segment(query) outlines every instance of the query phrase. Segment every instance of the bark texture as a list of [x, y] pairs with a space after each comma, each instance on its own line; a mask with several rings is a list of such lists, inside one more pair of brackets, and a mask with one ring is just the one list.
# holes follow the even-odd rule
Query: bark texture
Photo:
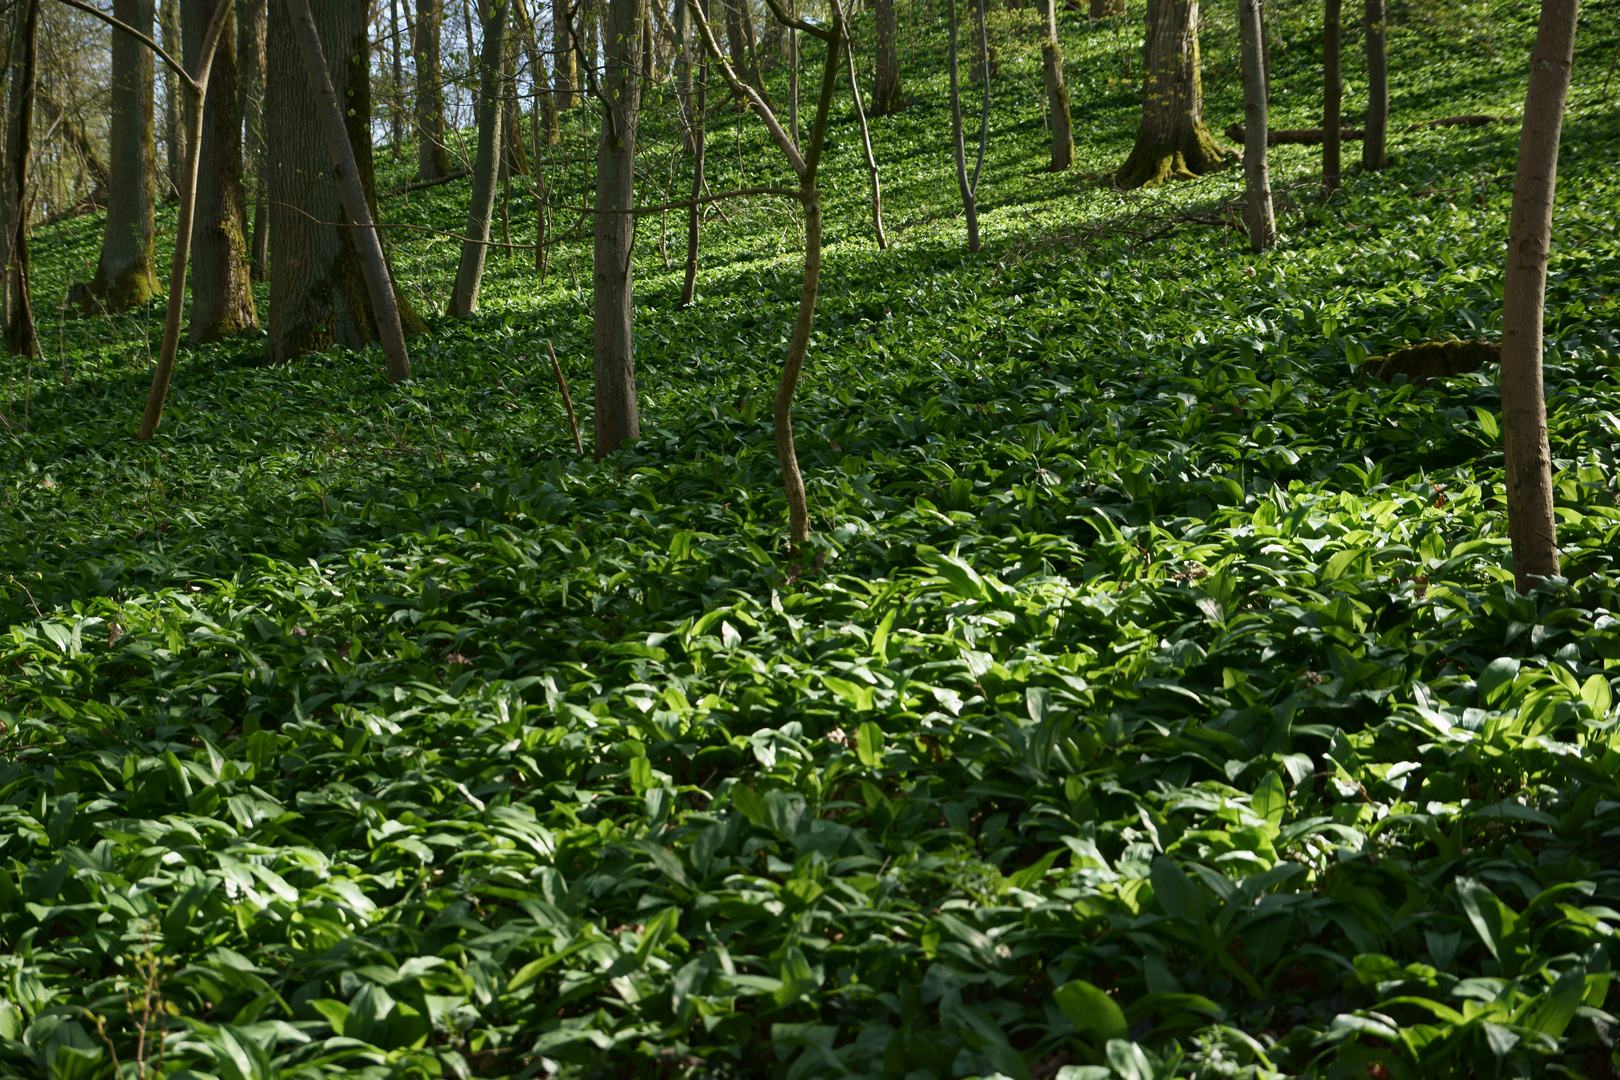
[[[27, 44], [24, 32], [26, 7], [18, 5], [10, 11], [5, 25], [11, 45], [8, 70], [10, 74], [6, 116], [4, 160], [8, 164], [18, 162], [21, 152], [23, 130], [19, 116], [24, 94], [24, 51]], [[12, 312], [11, 290], [8, 284], [19, 202], [18, 190], [11, 177], [0, 168], [0, 312], [5, 316], [0, 321], [0, 329], [9, 328]]]
[[1543, 0], [1531, 67], [1519, 147], [1504, 285], [1501, 383], [1507, 504], [1517, 589], [1523, 592], [1559, 572], [1543, 374], [1543, 319], [1562, 120], [1570, 82], [1579, 0]]
[[9, 260], [5, 270], [11, 296], [11, 317], [6, 328], [9, 351], [15, 356], [38, 357], [40, 350], [31, 305], [31, 291], [27, 212], [30, 201], [27, 189], [31, 153], [34, 97], [36, 89], [37, 36], [40, 0], [26, 0], [19, 36], [22, 40], [21, 63], [15, 88], [18, 98], [16, 113], [17, 153], [12, 162], [12, 174], [9, 179], [14, 205], [19, 209], [11, 225]]
[[[706, 148], [706, 87], [708, 79], [708, 57], [701, 44], [694, 42], [689, 34], [683, 41], [683, 65], [682, 80], [686, 96], [689, 100], [690, 135], [694, 157], [691, 197], [694, 201], [688, 209], [687, 253], [680, 306], [684, 308], [693, 303], [703, 208], [696, 201], [702, 194], [705, 182]], [[708, 0], [691, 0], [700, 16], [706, 20], [708, 16]], [[694, 45], [702, 54], [700, 58], [690, 54]]]
[[476, 310], [479, 289], [485, 264], [500, 161], [504, 151], [503, 132], [506, 110], [501, 99], [501, 63], [505, 49], [505, 36], [510, 4], [504, 0], [492, 4], [480, 3], [480, 12], [483, 16], [477, 154], [474, 167], [471, 199], [465, 237], [448, 314], [457, 317], [466, 317]]
[[238, 0], [237, 21], [238, 110], [244, 121], [244, 167], [252, 205], [252, 229], [250, 243], [250, 275], [253, 281], [265, 280], [268, 272], [268, 218], [264, 114], [265, 88], [265, 0]]
[[1192, 179], [1223, 167], [1231, 153], [1216, 142], [1202, 114], [1201, 61], [1197, 34], [1198, 0], [1146, 0], [1145, 78], [1142, 121], [1132, 153], [1114, 176], [1117, 185], [1125, 189], [1158, 184], [1170, 179]]
[[[233, 17], [229, 12], [210, 69], [199, 149], [200, 156], [192, 228], [192, 305], [189, 339], [192, 344], [208, 343], [258, 325], [251, 288], [250, 255], [245, 226], [241, 124], [237, 106], [237, 39]], [[182, 13], [185, 67], [196, 71], [204, 32], [218, 7], [234, 8], [234, 0], [185, 0]]]
[[[162, 69], [161, 77], [165, 91], [163, 116], [165, 135], [166, 190], [168, 199], [177, 197], [181, 186], [180, 175], [186, 155], [186, 139], [189, 126], [185, 112], [187, 96], [176, 74], [166, 64]], [[180, 57], [183, 51], [181, 27], [180, 0], [160, 0], [158, 11], [162, 46], [171, 56]]]
[[1044, 79], [1051, 119], [1052, 138], [1050, 167], [1052, 171], [1063, 171], [1072, 164], [1074, 155], [1070, 103], [1063, 77], [1061, 52], [1057, 35], [1056, 0], [1039, 0], [1043, 16], [1042, 54]]
[[1245, 221], [1252, 251], [1257, 253], [1275, 246], [1276, 230], [1267, 158], [1268, 101], [1262, 20], [1260, 0], [1240, 0], [1239, 9], [1246, 125], [1243, 160], [1245, 179]]
[[634, 170], [641, 87], [639, 56], [642, 23], [648, 16], [647, 0], [606, 0], [605, 67], [601, 83], [604, 102], [598, 151], [593, 232], [593, 347], [595, 386], [595, 454], [598, 460], [614, 452], [625, 440], [639, 438], [639, 415], [633, 359], [633, 285], [631, 255], [636, 215], [624, 212], [634, 205]]
[[1368, 80], [1368, 105], [1365, 136], [1362, 147], [1362, 168], [1369, 171], [1381, 170], [1386, 165], [1386, 134], [1388, 125], [1389, 105], [1386, 40], [1385, 0], [1365, 0], [1366, 31], [1365, 40]]
[[1342, 0], [1325, 0], [1323, 40], [1324, 62], [1323, 176], [1322, 183], [1324, 194], [1331, 195], [1340, 188], [1342, 174], [1341, 131], [1342, 94], [1343, 90], [1341, 68], [1342, 24]]
[[[270, 77], [267, 88], [266, 116], [270, 166], [270, 228], [276, 239], [276, 271], [271, 278], [267, 360], [286, 364], [309, 352], [337, 345], [357, 350], [378, 337], [376, 317], [369, 298], [360, 254], [339, 194], [336, 172], [321, 125], [314, 96], [284, 3], [270, 5], [267, 39]], [[360, 183], [370, 206], [375, 207], [365, 0], [322, 0], [312, 8], [321, 47], [344, 117]], [[423, 328], [408, 304], [399, 304], [407, 335]]]
[[576, 104], [575, 92], [578, 78], [570, 12], [570, 0], [553, 0], [553, 27], [552, 36], [553, 80], [556, 108], [560, 110], [570, 109]]
[[450, 173], [449, 157], [445, 144], [444, 107], [441, 86], [440, 44], [443, 0], [418, 0], [414, 48], [416, 63], [416, 118], [418, 153], [417, 177], [421, 182], [440, 179]]
[[[111, 72], [109, 162], [112, 180], [98, 268], [89, 290], [110, 310], [119, 311], [145, 303], [155, 293], [153, 200], [155, 195], [153, 56], [145, 47], [123, 33], [111, 34]], [[150, 36], [154, 19], [154, 0], [115, 0], [113, 13], [120, 21]]]
[[872, 115], [876, 117], [886, 116], [901, 111], [905, 104], [901, 86], [896, 0], [875, 0], [874, 7], [876, 38], [876, 49]]

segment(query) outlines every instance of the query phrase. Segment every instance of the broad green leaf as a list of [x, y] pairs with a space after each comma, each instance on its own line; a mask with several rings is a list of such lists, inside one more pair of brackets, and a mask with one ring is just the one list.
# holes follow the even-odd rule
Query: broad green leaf
[[1054, 990], [1054, 999], [1077, 1031], [1093, 1034], [1103, 1040], [1123, 1038], [1128, 1030], [1126, 1018], [1118, 1004], [1101, 989], [1084, 980], [1071, 980]]

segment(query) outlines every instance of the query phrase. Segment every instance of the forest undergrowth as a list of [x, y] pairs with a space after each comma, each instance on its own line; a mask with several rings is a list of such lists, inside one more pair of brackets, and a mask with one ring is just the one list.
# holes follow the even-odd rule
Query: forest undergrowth
[[[636, 245], [643, 438], [599, 465], [576, 455], [545, 349], [554, 343], [590, 432], [589, 236], [557, 246], [542, 285], [526, 253], [494, 253], [477, 316], [441, 318], [456, 240], [392, 231], [394, 268], [433, 332], [412, 342], [414, 379], [387, 387], [375, 349], [262, 368], [262, 334], [184, 353], [159, 437], [133, 440], [162, 312], [57, 321], [53, 306], [94, 257], [100, 217], [48, 227], [33, 240], [45, 359], [8, 362], [0, 483], [0, 1073], [30, 1077], [606, 1076], [947, 1078], [1613, 1076], [1612, 936], [1620, 922], [1620, 719], [1611, 672], [1620, 666], [1617, 110], [1605, 80], [1620, 4], [1592, 2], [1584, 13], [1563, 153], [1548, 309], [1548, 399], [1565, 578], [1518, 596], [1508, 561], [1495, 368], [1423, 385], [1357, 379], [1360, 360], [1412, 341], [1497, 335], [1516, 126], [1403, 131], [1408, 120], [1521, 109], [1533, 5], [1391, 3], [1395, 163], [1321, 203], [1311, 148], [1275, 151], [1282, 244], [1254, 257], [1237, 231], [1238, 170], [1148, 193], [1107, 187], [1135, 132], [1139, 26], [1068, 18], [1064, 29], [1079, 144], [1073, 173], [1047, 174], [1033, 12], [1007, 12], [982, 200], [986, 250], [964, 255], [942, 80], [908, 72], [909, 108], [873, 124], [894, 249], [873, 249], [854, 118], [832, 132], [823, 296], [795, 418], [814, 524], [808, 550], [789, 553], [769, 404], [798, 294], [799, 235], [788, 208], [750, 200], [707, 218], [697, 303], [677, 308], [684, 220], [644, 217]], [[1305, 6], [1285, 0], [1273, 26], [1274, 124], [1312, 125], [1319, 57]], [[773, 182], [757, 124], [717, 107], [710, 136], [715, 188]], [[1205, 34], [1208, 116], [1217, 130], [1242, 114], [1231, 16], [1211, 12]], [[455, 185], [382, 199], [381, 220], [455, 231], [467, 193]], [[680, 197], [690, 179], [666, 132], [644, 157], [643, 202]], [[577, 118], [549, 167], [567, 205], [583, 201]], [[535, 229], [527, 197], [512, 202], [514, 241]], [[381, 149], [379, 188], [410, 179]]]

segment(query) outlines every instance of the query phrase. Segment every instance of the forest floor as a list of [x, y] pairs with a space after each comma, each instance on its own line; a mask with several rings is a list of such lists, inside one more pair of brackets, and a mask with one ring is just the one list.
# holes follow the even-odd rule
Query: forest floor
[[[1522, 111], [1533, 4], [1392, 2], [1393, 165], [1319, 201], [1313, 148], [1274, 151], [1282, 243], [1258, 258], [1229, 223], [1242, 196], [1238, 169], [1157, 191], [1112, 191], [1138, 112], [1139, 26], [1065, 18], [1079, 165], [1049, 174], [1032, 11], [997, 12], [1001, 60], [982, 195], [985, 250], [965, 255], [942, 78], [916, 75], [938, 42], [908, 38], [909, 108], [873, 124], [894, 249], [873, 248], [858, 134], [841, 104], [827, 167], [828, 241], [820, 310], [794, 417], [814, 516], [810, 551], [790, 556], [768, 407], [799, 287], [800, 234], [789, 207], [757, 199], [708, 213], [696, 305], [678, 309], [684, 219], [643, 218], [635, 256], [643, 439], [600, 465], [576, 455], [545, 350], [554, 343], [590, 432], [589, 239], [559, 245], [541, 284], [527, 255], [494, 254], [476, 317], [442, 318], [458, 242], [393, 230], [394, 268], [433, 332], [412, 342], [414, 379], [388, 387], [376, 349], [263, 368], [263, 333], [184, 353], [159, 437], [133, 440], [162, 311], [58, 321], [55, 303], [93, 266], [99, 217], [40, 230], [33, 244], [46, 360], [7, 363], [0, 477], [0, 1073], [29, 1077], [579, 1076], [1025, 1078], [1612, 1076], [1611, 938], [1620, 922], [1617, 504], [1620, 119], [1606, 79], [1620, 4], [1591, 2], [1583, 19], [1563, 152], [1548, 308], [1547, 384], [1565, 579], [1518, 596], [1507, 564], [1497, 392], [1491, 367], [1427, 385], [1357, 380], [1358, 362], [1414, 340], [1497, 335], [1516, 125], [1406, 132], [1416, 119]], [[1274, 124], [1313, 126], [1320, 58], [1306, 5], [1283, 0], [1273, 25]], [[710, 143], [713, 188], [782, 181], [754, 122], [716, 105]], [[1205, 85], [1213, 128], [1241, 117], [1235, 32], [1225, 11], [1207, 15]], [[643, 201], [679, 198], [691, 181], [659, 90], [643, 143]], [[468, 196], [457, 185], [382, 199], [382, 220], [455, 231]], [[583, 121], [546, 158], [557, 202], [581, 203]], [[512, 200], [513, 239], [533, 237], [532, 199]], [[1347, 113], [1365, 102], [1352, 30]], [[382, 149], [379, 188], [410, 179]]]

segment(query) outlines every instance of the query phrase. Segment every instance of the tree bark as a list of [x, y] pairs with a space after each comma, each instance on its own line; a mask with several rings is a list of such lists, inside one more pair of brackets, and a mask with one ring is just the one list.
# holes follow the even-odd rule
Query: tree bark
[[244, 168], [252, 180], [253, 213], [250, 246], [250, 278], [255, 281], [264, 281], [268, 272], [268, 251], [267, 158], [264, 139], [265, 63], [265, 0], [238, 0], [238, 109], [244, 120], [245, 154]]
[[1341, 70], [1342, 18], [1342, 0], [1325, 0], [1323, 41], [1324, 59], [1324, 108], [1323, 175], [1322, 184], [1324, 195], [1330, 196], [1340, 188], [1342, 174], [1341, 131], [1342, 94], [1343, 90]]
[[1246, 138], [1244, 143], [1245, 219], [1252, 251], [1258, 253], [1273, 247], [1277, 238], [1267, 160], [1268, 103], [1263, 52], [1264, 48], [1260, 0], [1239, 0], [1239, 12], [1246, 124]]
[[400, 41], [400, 23], [398, 7], [398, 0], [389, 0], [389, 37], [392, 56], [392, 81], [389, 98], [389, 108], [391, 123], [391, 158], [398, 159], [403, 138], [403, 74]]
[[[237, 106], [237, 37], [232, 14], [228, 11], [210, 70], [202, 129], [192, 232], [192, 307], [189, 339], [192, 344], [210, 342], [258, 325], [251, 287], [250, 262], [243, 204], [241, 124]], [[221, 4], [234, 10], [234, 0], [185, 0], [183, 14], [184, 62], [189, 71], [197, 69], [203, 34]]]
[[[980, 248], [976, 203], [976, 191], [979, 171], [976, 167], [971, 177], [967, 169], [961, 100], [958, 55], [959, 22], [955, 0], [948, 0], [948, 67], [955, 164], [960, 196], [963, 204], [969, 252], [977, 252]], [[980, 161], [982, 164], [984, 149], [983, 130], [981, 132]], [[988, 77], [984, 83], [988, 91]]]
[[510, 4], [505, 0], [480, 0], [483, 39], [480, 57], [480, 89], [477, 154], [474, 167], [471, 199], [464, 241], [448, 314], [464, 318], [476, 311], [479, 288], [484, 269], [497, 181], [498, 165], [504, 153], [503, 129], [506, 111], [502, 98], [502, 61], [505, 50], [505, 32]]
[[605, 66], [601, 83], [603, 114], [599, 141], [593, 227], [593, 345], [595, 388], [595, 456], [599, 460], [616, 450], [624, 441], [640, 437], [639, 414], [633, 359], [633, 283], [631, 258], [636, 216], [627, 212], [634, 204], [634, 171], [641, 88], [637, 53], [642, 42], [641, 25], [648, 16], [647, 0], [609, 0], [604, 9], [606, 16]]
[[1504, 284], [1501, 374], [1506, 492], [1516, 587], [1526, 593], [1539, 581], [1559, 573], [1543, 373], [1543, 320], [1561, 127], [1570, 82], [1579, 0], [1542, 0], [1521, 131]]
[[[186, 136], [188, 125], [185, 110], [186, 95], [173, 71], [166, 66], [161, 73], [165, 90], [164, 113], [168, 198], [177, 197], [181, 186], [180, 176], [186, 156]], [[172, 56], [180, 56], [182, 52], [181, 18], [178, 0], [160, 0], [159, 17], [163, 48]]]
[[502, 182], [507, 181], [511, 175], [527, 176], [531, 168], [522, 134], [522, 115], [516, 79], [520, 35], [513, 32], [513, 16], [509, 13], [507, 17], [508, 24], [503, 51], [499, 89], [503, 112]]
[[1074, 156], [1070, 104], [1063, 77], [1061, 52], [1057, 34], [1056, 0], [1038, 0], [1043, 17], [1042, 54], [1044, 79], [1051, 116], [1052, 136], [1050, 170], [1063, 171], [1070, 167]]
[[[365, 0], [321, 0], [315, 15], [319, 45], [347, 135], [337, 147], [349, 146], [354, 162], [352, 176], [334, 163], [333, 139], [292, 23], [290, 11], [281, 3], [271, 5], [267, 37], [270, 77], [267, 88], [266, 119], [271, 160], [270, 223], [276, 242], [275, 272], [271, 278], [267, 360], [275, 364], [289, 363], [307, 353], [338, 345], [357, 351], [379, 336], [379, 320], [389, 305], [373, 299], [362, 242], [377, 235], [370, 225], [375, 201], [370, 123], [371, 111]], [[423, 327], [413, 310], [393, 293], [405, 333], [419, 332]], [[347, 192], [351, 182], [364, 194], [360, 206], [351, 211]], [[398, 368], [390, 356], [391, 378]]]
[[867, 122], [863, 109], [853, 54], [853, 40], [848, 40], [845, 49], [849, 82], [855, 111], [861, 136], [864, 155], [869, 175], [871, 209], [876, 242], [879, 250], [885, 250], [888, 246], [882, 220], [881, 181]]
[[1223, 167], [1231, 153], [1216, 143], [1203, 117], [1199, 45], [1197, 36], [1198, 0], [1147, 0], [1143, 110], [1142, 121], [1132, 153], [1115, 174], [1116, 185], [1124, 189], [1153, 185], [1172, 179], [1191, 179]]
[[29, 204], [27, 187], [31, 155], [33, 108], [37, 77], [37, 27], [41, 0], [28, 0], [20, 29], [22, 40], [18, 106], [16, 112], [17, 150], [10, 179], [11, 193], [16, 212], [11, 223], [10, 257], [5, 270], [11, 296], [11, 317], [6, 328], [9, 350], [15, 356], [38, 357], [40, 349], [32, 311], [27, 212]]
[[1384, 0], [1365, 0], [1366, 30], [1365, 41], [1368, 76], [1368, 96], [1369, 100], [1362, 151], [1362, 166], [1365, 171], [1382, 170], [1386, 164], [1386, 138], [1389, 110], [1385, 7]]
[[[154, 273], [154, 226], [153, 205], [155, 181], [153, 79], [153, 57], [145, 47], [124, 33], [113, 33], [112, 42], [109, 168], [112, 178], [99, 264], [89, 290], [111, 311], [121, 311], [145, 303], [157, 289]], [[132, 28], [150, 36], [154, 18], [153, 0], [114, 0], [113, 16]]]
[[535, 148], [534, 168], [539, 169], [539, 147], [543, 141], [545, 145], [554, 145], [561, 140], [554, 95], [549, 88], [549, 79], [545, 58], [539, 47], [538, 27], [535, 18], [529, 11], [526, 0], [517, 0], [516, 15], [519, 21], [520, 41], [530, 65], [531, 92], [534, 96], [531, 111], [531, 135]]
[[575, 90], [578, 81], [569, 0], [553, 0], [553, 26], [552, 35], [553, 81], [556, 108], [560, 111], [572, 108], [575, 104]]
[[[688, 208], [687, 255], [680, 307], [688, 307], [694, 300], [702, 208], [696, 201], [702, 194], [705, 181], [706, 135], [706, 86], [708, 78], [708, 55], [705, 50], [701, 61], [695, 61], [690, 55], [691, 40], [683, 41], [683, 53], [687, 58], [683, 77], [691, 102], [691, 135], [694, 157], [692, 189], [693, 204]], [[690, 0], [704, 19], [708, 17], [708, 0]], [[698, 64], [697, 76], [694, 81], [692, 69], [694, 63]]]
[[418, 152], [417, 178], [422, 181], [439, 179], [451, 172], [445, 141], [444, 107], [441, 86], [441, 31], [443, 0], [417, 0], [416, 38], [413, 50], [416, 62], [416, 117]]
[[[21, 155], [23, 130], [18, 118], [24, 95], [24, 65], [26, 5], [18, 5], [8, 12], [10, 50], [8, 56], [9, 87], [5, 123], [4, 162], [15, 166]], [[12, 303], [9, 272], [19, 210], [18, 193], [12, 178], [0, 170], [0, 315], [0, 329], [9, 329], [12, 312]]]
[[901, 86], [896, 0], [875, 0], [874, 5], [876, 40], [876, 52], [872, 112], [873, 117], [888, 116], [902, 110], [905, 104]]
[[748, 42], [744, 35], [742, 19], [742, 6], [748, 0], [720, 0], [724, 8], [729, 50], [731, 64], [740, 77], [751, 84], [758, 84], [757, 76], [751, 69], [748, 57]]

